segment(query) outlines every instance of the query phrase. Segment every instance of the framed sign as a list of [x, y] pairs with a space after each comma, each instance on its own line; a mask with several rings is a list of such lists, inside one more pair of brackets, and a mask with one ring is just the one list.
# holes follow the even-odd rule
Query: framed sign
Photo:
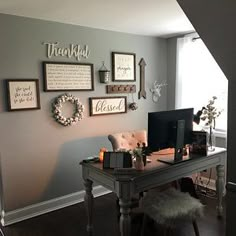
[[47, 91], [69, 91], [67, 90], [76, 91], [90, 91], [94, 90], [94, 77], [93, 64], [87, 63], [72, 63], [50, 62], [43, 62], [44, 80], [44, 90]]
[[123, 81], [132, 82], [136, 80], [136, 55], [133, 53], [128, 53], [112, 52], [112, 71], [113, 81], [118, 81], [125, 82]]
[[95, 97], [89, 98], [90, 112], [90, 116], [101, 115], [109, 114], [126, 113], [127, 111], [127, 100], [125, 96], [118, 96], [116, 97]]
[[8, 106], [8, 110], [11, 111], [25, 110], [40, 109], [39, 85], [38, 79], [9, 79], [10, 80], [6, 80], [7, 94]]

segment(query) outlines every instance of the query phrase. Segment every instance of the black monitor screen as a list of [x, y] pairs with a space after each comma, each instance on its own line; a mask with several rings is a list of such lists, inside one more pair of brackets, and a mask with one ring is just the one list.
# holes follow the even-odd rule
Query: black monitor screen
[[191, 144], [191, 137], [193, 126], [193, 108], [189, 108], [187, 109], [180, 109], [167, 111], [155, 112], [148, 113], [148, 145], [151, 151], [157, 151], [161, 149], [168, 148], [172, 147], [175, 148], [176, 142], [176, 125], [179, 120], [184, 120], [184, 141], [183, 139], [184, 144]]

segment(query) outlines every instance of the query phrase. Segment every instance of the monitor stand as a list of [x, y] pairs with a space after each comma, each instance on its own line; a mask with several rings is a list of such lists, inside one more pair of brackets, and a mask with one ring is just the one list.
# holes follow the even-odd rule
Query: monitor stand
[[176, 131], [176, 139], [175, 150], [174, 161], [178, 161], [177, 162], [182, 160], [183, 159], [183, 155], [184, 141], [185, 122], [185, 120], [178, 120], [176, 126], [177, 124]]
[[178, 163], [182, 161], [186, 161], [188, 159], [183, 159], [184, 151], [184, 138], [185, 124], [185, 120], [178, 120], [176, 124], [176, 141], [175, 145], [174, 156], [170, 158], [171, 157], [168, 157], [158, 158], [158, 161], [163, 162], [169, 164], [173, 164]]

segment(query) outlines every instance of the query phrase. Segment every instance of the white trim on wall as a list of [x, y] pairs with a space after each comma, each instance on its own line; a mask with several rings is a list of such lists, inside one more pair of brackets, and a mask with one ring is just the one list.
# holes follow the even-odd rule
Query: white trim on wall
[[[69, 206], [79, 203], [84, 201], [84, 197], [85, 191], [80, 191], [78, 192], [77, 192], [60, 197], [47, 201], [31, 205], [26, 207], [11, 211], [7, 212], [6, 213], [3, 209], [2, 211], [1, 220], [2, 225], [5, 226], [19, 222], [27, 219], [47, 213]], [[93, 189], [93, 193], [94, 197], [97, 197], [110, 193], [111, 191], [101, 186], [95, 186]]]

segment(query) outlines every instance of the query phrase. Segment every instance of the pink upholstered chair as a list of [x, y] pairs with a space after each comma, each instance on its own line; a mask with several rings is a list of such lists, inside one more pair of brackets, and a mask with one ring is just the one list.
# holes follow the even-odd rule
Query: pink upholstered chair
[[141, 146], [143, 142], [147, 147], [147, 134], [146, 130], [135, 130], [133, 131], [126, 131], [118, 133], [110, 134], [109, 133], [108, 138], [112, 145], [114, 151], [121, 149], [129, 150], [134, 148], [138, 146], [137, 145], [139, 142]]

